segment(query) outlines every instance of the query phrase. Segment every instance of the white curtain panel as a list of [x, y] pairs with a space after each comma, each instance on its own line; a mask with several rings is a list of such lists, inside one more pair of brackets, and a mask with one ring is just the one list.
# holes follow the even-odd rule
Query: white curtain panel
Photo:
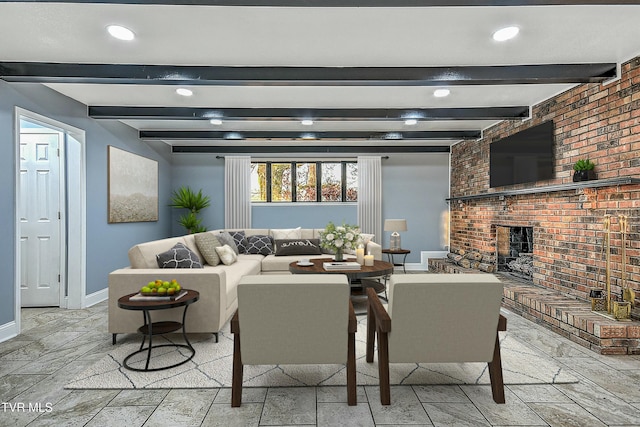
[[358, 177], [359, 181], [358, 186], [358, 224], [362, 233], [375, 234], [374, 241], [382, 243], [382, 185], [381, 156], [358, 156]]
[[232, 229], [236, 229], [251, 228], [251, 193], [250, 174], [251, 160], [250, 156], [225, 156], [225, 228]]

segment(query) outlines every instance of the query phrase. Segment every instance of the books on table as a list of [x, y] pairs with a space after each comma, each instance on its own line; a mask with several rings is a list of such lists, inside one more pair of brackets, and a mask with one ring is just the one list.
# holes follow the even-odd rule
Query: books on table
[[328, 271], [335, 270], [361, 270], [361, 265], [356, 262], [323, 262], [323, 268]]

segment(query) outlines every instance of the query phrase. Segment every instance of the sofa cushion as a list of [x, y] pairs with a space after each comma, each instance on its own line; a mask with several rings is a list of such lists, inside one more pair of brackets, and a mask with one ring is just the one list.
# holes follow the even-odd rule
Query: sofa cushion
[[319, 240], [315, 239], [283, 239], [281, 240], [276, 240], [276, 249], [275, 256], [301, 255], [318, 255], [322, 253], [319, 246]]
[[203, 268], [199, 258], [195, 252], [190, 249], [183, 243], [176, 243], [170, 250], [156, 255], [158, 268]]
[[219, 256], [221, 261], [225, 265], [231, 265], [237, 261], [237, 255], [230, 246], [226, 244], [220, 247], [216, 247], [215, 249]]
[[217, 247], [223, 246], [222, 244], [216, 236], [211, 233], [206, 232], [204, 233], [198, 233], [194, 235], [195, 241], [197, 245], [199, 250], [207, 264], [214, 266], [218, 265], [220, 263], [220, 259], [215, 249]]
[[247, 237], [247, 248], [246, 253], [251, 254], [255, 254], [268, 255], [273, 253], [274, 251], [272, 238], [267, 235], [253, 235]]
[[227, 245], [234, 251], [236, 255], [239, 254], [239, 251], [236, 244], [234, 239], [230, 234], [229, 232], [225, 231], [221, 231], [217, 236], [219, 240], [223, 245]]
[[228, 231], [235, 243], [237, 248], [237, 254], [243, 254], [247, 253], [247, 249], [248, 243], [246, 238], [245, 231], [241, 230], [239, 231]]

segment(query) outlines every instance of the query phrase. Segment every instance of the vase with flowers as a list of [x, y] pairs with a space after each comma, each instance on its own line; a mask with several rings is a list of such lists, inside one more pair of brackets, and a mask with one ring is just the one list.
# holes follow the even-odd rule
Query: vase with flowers
[[336, 226], [333, 222], [329, 222], [324, 231], [320, 232], [321, 241], [320, 246], [334, 253], [334, 261], [344, 261], [344, 250], [355, 250], [360, 239], [360, 234], [359, 227], [352, 225], [344, 224], [341, 226]]

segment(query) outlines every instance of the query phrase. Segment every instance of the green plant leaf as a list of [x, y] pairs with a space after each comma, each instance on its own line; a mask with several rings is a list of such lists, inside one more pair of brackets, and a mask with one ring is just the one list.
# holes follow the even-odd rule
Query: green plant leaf
[[210, 205], [210, 196], [204, 196], [201, 189], [196, 193], [187, 186], [183, 186], [174, 192], [173, 192], [170, 206], [178, 208], [182, 208], [190, 210], [192, 212], [197, 213]]
[[209, 196], [203, 196], [201, 188], [196, 194], [189, 186], [183, 186], [176, 190], [172, 194], [170, 206], [178, 208], [187, 209], [189, 213], [181, 216], [178, 221], [180, 225], [186, 228], [189, 233], [196, 233], [206, 231], [206, 227], [201, 225], [201, 220], [196, 216], [200, 211], [210, 205], [210, 200]]
[[592, 170], [595, 168], [595, 164], [592, 162], [587, 158], [585, 159], [580, 159], [574, 164], [573, 169], [576, 171], [588, 170]]

